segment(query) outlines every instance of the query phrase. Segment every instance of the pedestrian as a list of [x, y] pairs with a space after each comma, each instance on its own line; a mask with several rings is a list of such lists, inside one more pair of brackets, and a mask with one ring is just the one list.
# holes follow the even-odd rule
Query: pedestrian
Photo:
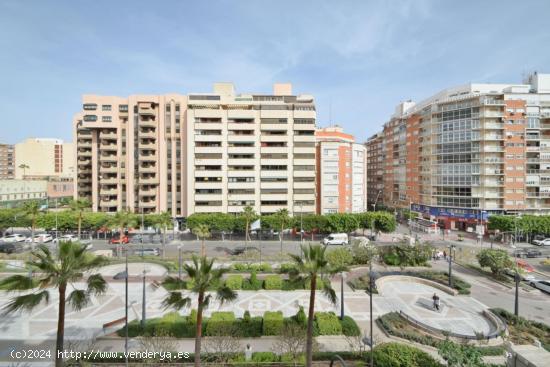
[[438, 297], [436, 293], [435, 292], [432, 298], [433, 302], [433, 308], [438, 310], [438, 306], [437, 303]]
[[447, 254], [445, 250], [443, 253], [444, 260], [445, 259], [446, 261], [447, 257]]
[[439, 296], [436, 295], [435, 306], [436, 310], [439, 311], [440, 311], [440, 300]]

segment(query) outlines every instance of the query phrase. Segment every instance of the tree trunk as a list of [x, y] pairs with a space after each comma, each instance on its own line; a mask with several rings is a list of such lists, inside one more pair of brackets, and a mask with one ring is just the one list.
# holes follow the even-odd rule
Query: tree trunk
[[81, 238], [81, 227], [82, 219], [82, 215], [83, 214], [79, 213], [78, 224], [78, 238], [79, 242]]
[[31, 227], [31, 249], [34, 250], [34, 243], [35, 225], [35, 220], [34, 215], [32, 220]]
[[313, 329], [314, 313], [314, 309], [316, 290], [316, 275], [313, 275], [311, 279], [310, 286], [311, 286], [308, 316], [307, 331], [306, 354], [306, 366], [309, 367], [312, 365], [313, 341]]
[[201, 246], [201, 256], [206, 256], [205, 242], [205, 238], [203, 236]]
[[64, 336], [64, 332], [65, 310], [65, 299], [66, 285], [60, 285], [59, 290], [59, 305], [58, 318], [57, 335], [56, 344], [55, 367], [63, 367], [63, 360], [62, 355], [59, 354], [63, 352]]
[[201, 349], [202, 327], [202, 311], [203, 313], [202, 305], [204, 298], [204, 294], [200, 293], [198, 298], [197, 317], [196, 329], [195, 344], [195, 352], [194, 350], [195, 356], [194, 363], [195, 367], [200, 367], [201, 363], [200, 355]]
[[280, 234], [279, 232], [280, 242], [280, 251], [282, 255], [283, 252], [283, 225], [281, 225]]

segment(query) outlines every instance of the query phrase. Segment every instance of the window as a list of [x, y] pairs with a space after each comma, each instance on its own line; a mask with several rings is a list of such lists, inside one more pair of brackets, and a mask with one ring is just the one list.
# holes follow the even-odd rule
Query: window
[[112, 122], [112, 117], [110, 116], [102, 116], [102, 122]]
[[111, 111], [111, 105], [102, 105], [102, 111]]
[[93, 103], [87, 103], [83, 105], [83, 109], [86, 110], [96, 110], [97, 108], [97, 104]]
[[119, 112], [128, 112], [128, 105], [119, 105]]

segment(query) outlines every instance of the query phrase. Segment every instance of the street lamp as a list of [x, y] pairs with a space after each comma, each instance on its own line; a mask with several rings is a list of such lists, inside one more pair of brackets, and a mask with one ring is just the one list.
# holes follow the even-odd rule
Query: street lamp
[[344, 281], [346, 277], [347, 273], [342, 271], [341, 274], [341, 314], [340, 319], [343, 320], [345, 315], [344, 312]]
[[178, 276], [181, 281], [182, 275], [182, 245], [181, 245], [179, 246], [178, 247]]
[[516, 317], [519, 317], [519, 290], [520, 276], [518, 270], [518, 266], [516, 262], [514, 279], [515, 281], [515, 296], [514, 313]]
[[142, 313], [141, 326], [143, 330], [145, 328], [146, 318], [146, 271], [144, 267], [143, 272], [143, 283], [142, 306]]
[[449, 247], [449, 260], [448, 258], [449, 264], [449, 278], [448, 283], [450, 288], [454, 287], [453, 286], [452, 279], [452, 251], [457, 247], [453, 244], [450, 244]]
[[125, 280], [125, 365], [128, 366], [128, 279], [129, 275], [128, 270], [128, 247], [126, 248], [125, 263], [125, 271], [116, 274], [113, 278], [117, 280], [124, 278]]

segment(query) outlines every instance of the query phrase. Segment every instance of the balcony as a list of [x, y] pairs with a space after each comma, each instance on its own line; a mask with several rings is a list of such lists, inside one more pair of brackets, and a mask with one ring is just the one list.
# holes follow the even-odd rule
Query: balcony
[[[195, 206], [194, 208], [194, 212], [197, 213], [217, 213], [224, 212], [223, 208], [220, 204], [219, 206]], [[242, 207], [236, 207], [234, 208], [238, 208], [237, 212], [241, 212], [242, 211]]]
[[[315, 146], [311, 146], [313, 147], [294, 147], [293, 149], [293, 153], [296, 154], [304, 153], [307, 154], [315, 154]], [[262, 148], [262, 152], [264, 152], [263, 150]]]
[[118, 194], [118, 190], [116, 188], [113, 188], [109, 189], [100, 189], [100, 195], [106, 195], [110, 196], [112, 195], [116, 195]]
[[78, 165], [81, 166], [87, 166], [91, 164], [91, 159], [89, 158], [87, 159], [79, 159], [77, 162]]
[[99, 157], [99, 160], [102, 162], [117, 162], [118, 160], [118, 158], [116, 154], [105, 155], [101, 154]]
[[141, 201], [139, 204], [140, 207], [142, 208], [146, 208], [148, 209], [153, 208], [157, 208], [158, 205], [156, 200], [151, 200], [149, 201]]
[[309, 182], [294, 182], [293, 184], [293, 188], [296, 189], [314, 189], [315, 187], [315, 182], [313, 181]]
[[296, 201], [305, 200], [314, 201], [315, 199], [315, 194], [294, 194], [293, 196], [293, 200]]
[[139, 172], [142, 173], [157, 173], [157, 167], [153, 165], [154, 166], [145, 166], [141, 165], [143, 166], [139, 166]]
[[139, 103], [138, 106], [138, 112], [140, 115], [147, 116], [153, 116], [155, 115], [155, 111], [154, 108], [152, 108], [150, 103]]
[[[194, 151], [196, 153], [222, 153], [224, 152], [224, 148], [220, 146], [219, 147], [215, 146], [210, 147], [210, 146], [203, 147], [199, 146], [195, 146]], [[243, 148], [238, 148], [241, 149]]]
[[503, 123], [487, 122], [483, 124], [483, 128], [486, 129], [504, 129], [504, 125]]
[[222, 125], [221, 121], [219, 122], [195, 122], [194, 126], [195, 130], [219, 130], [221, 129], [223, 125]]
[[538, 134], [526, 134], [525, 138], [527, 139], [525, 140], [540, 140], [541, 136]]
[[284, 123], [262, 123], [261, 126], [261, 130], [281, 131], [286, 131], [289, 129], [288, 124]]
[[139, 161], [146, 162], [156, 162], [158, 159], [156, 154], [140, 154], [138, 157]]
[[101, 173], [118, 173], [118, 169], [116, 165], [114, 166], [110, 166], [104, 167], [106, 166], [100, 166], [99, 171]]
[[118, 184], [119, 181], [117, 177], [106, 177], [108, 178], [104, 178], [100, 179], [100, 184], [107, 184], [105, 185], [114, 184]]
[[314, 170], [312, 171], [294, 171], [294, 177], [315, 177], [316, 173]]
[[139, 180], [139, 184], [142, 185], [156, 185], [159, 183], [159, 179], [155, 177], [153, 177], [141, 178], [140, 176]]
[[221, 182], [194, 182], [194, 188], [197, 189], [220, 189], [223, 187], [223, 183]]
[[484, 172], [485, 175], [504, 175], [504, 170], [500, 169], [486, 169]]
[[77, 147], [80, 148], [91, 148], [92, 146], [92, 144], [91, 139], [87, 139], [85, 140], [78, 140], [77, 143]]
[[256, 161], [256, 159], [254, 158], [229, 158], [227, 161], [227, 165], [229, 166], [233, 165], [238, 166], [254, 166]]
[[310, 158], [312, 159], [294, 159], [293, 162], [294, 165], [315, 165], [316, 163], [315, 158]]
[[526, 151], [529, 152], [535, 152], [540, 151], [540, 147], [538, 146], [526, 146]]
[[157, 123], [155, 120], [151, 119], [141, 119], [139, 122], [139, 126], [144, 127], [155, 128], [157, 127]]
[[155, 188], [149, 188], [141, 187], [139, 190], [139, 196], [142, 197], [152, 196], [156, 196], [157, 192], [157, 189]]
[[83, 150], [79, 150], [77, 153], [77, 155], [79, 158], [82, 157], [91, 157], [92, 155], [92, 154], [91, 150], [87, 150], [81, 151]]
[[194, 200], [199, 201], [213, 201], [211, 200], [221, 201], [225, 195], [220, 194], [222, 193], [214, 194], [196, 194], [195, 192], [194, 196]]
[[143, 138], [156, 139], [157, 137], [156, 131], [150, 131], [149, 129], [146, 131], [140, 131], [139, 134], [139, 138]]
[[153, 151], [157, 149], [155, 143], [144, 143], [140, 142], [138, 145], [138, 148], [142, 150], [151, 150]]
[[294, 135], [294, 139], [293, 137], [294, 142], [315, 142], [315, 136], [313, 135]]
[[91, 177], [87, 177], [81, 178], [80, 177], [76, 179], [78, 185], [83, 184], [83, 185], [87, 185], [91, 183], [92, 181]]
[[484, 146], [483, 149], [484, 152], [503, 152], [504, 150], [505, 149], [501, 146]]
[[253, 154], [257, 153], [258, 149], [257, 147], [228, 147], [227, 150], [228, 154]]
[[487, 134], [483, 136], [484, 141], [485, 140], [503, 140], [503, 135], [489, 134]]
[[[223, 140], [222, 135], [194, 135], [194, 141], [197, 142], [220, 142]], [[253, 137], [252, 140], [254, 140]]]
[[102, 150], [107, 151], [117, 151], [118, 149], [117, 144], [107, 144], [103, 143], [98, 147]]
[[117, 134], [116, 129], [115, 131], [111, 131], [103, 132], [105, 131], [100, 131], [99, 138], [102, 139], [111, 139], [109, 140], [115, 139], [116, 141], [117, 137]]

